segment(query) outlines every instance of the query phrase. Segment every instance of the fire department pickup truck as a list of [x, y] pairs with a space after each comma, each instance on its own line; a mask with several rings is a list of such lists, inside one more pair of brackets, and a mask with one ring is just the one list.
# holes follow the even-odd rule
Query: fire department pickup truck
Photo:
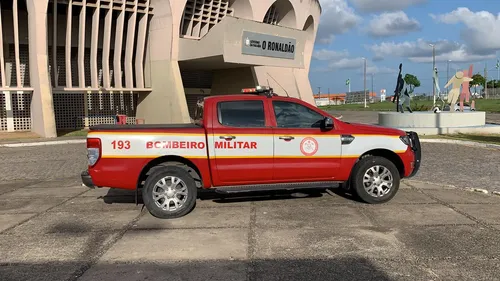
[[82, 172], [82, 182], [89, 187], [104, 187], [136, 190], [136, 199], [141, 191], [144, 205], [153, 216], [165, 219], [182, 217], [194, 208], [199, 189], [210, 189], [220, 193], [231, 193], [268, 190], [342, 187], [351, 189], [353, 194], [363, 201], [370, 204], [383, 203], [392, 199], [398, 190], [401, 178], [414, 176], [419, 169], [421, 156], [419, 137], [415, 132], [405, 132], [397, 129], [344, 122], [317, 108], [299, 99], [275, 95], [270, 87], [258, 87], [251, 89], [244, 89], [242, 94], [206, 97], [198, 102], [194, 122], [186, 124], [153, 125], [149, 124], [131, 125], [99, 125], [92, 127], [87, 136], [88, 169]]

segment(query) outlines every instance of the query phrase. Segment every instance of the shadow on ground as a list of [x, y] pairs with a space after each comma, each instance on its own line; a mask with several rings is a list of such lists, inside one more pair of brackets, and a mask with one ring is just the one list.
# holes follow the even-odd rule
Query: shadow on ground
[[66, 280], [93, 281], [120, 280], [124, 281], [139, 280], [167, 280], [171, 281], [184, 280], [194, 281], [199, 280], [283, 280], [291, 281], [320, 280], [376, 280], [385, 281], [398, 280], [389, 277], [387, 273], [367, 259], [359, 257], [341, 257], [343, 258], [321, 259], [260, 260], [244, 261], [216, 260], [212, 261], [198, 261], [167, 263], [96, 264], [80, 276], [80, 272], [71, 270], [77, 268], [81, 265], [75, 262], [65, 263], [23, 264], [25, 263], [10, 264], [6, 266], [0, 266], [0, 280], [5, 281], [53, 281]]
[[[248, 192], [233, 194], [224, 194], [218, 193], [212, 190], [198, 190], [198, 200], [205, 201], [211, 201], [215, 203], [224, 204], [247, 202], [270, 201], [276, 200], [280, 201], [285, 200], [299, 200], [305, 198], [317, 198], [326, 196], [330, 196], [324, 188], [317, 189], [305, 189], [287, 190], [265, 191]], [[112, 204], [117, 203], [121, 204], [125, 203], [136, 204], [135, 191], [113, 189], [109, 189], [106, 195], [97, 198], [102, 200], [107, 204]], [[336, 195], [355, 202], [361, 202], [348, 191], [341, 188], [332, 188], [331, 191]], [[137, 204], [143, 204], [141, 192], [139, 191]]]

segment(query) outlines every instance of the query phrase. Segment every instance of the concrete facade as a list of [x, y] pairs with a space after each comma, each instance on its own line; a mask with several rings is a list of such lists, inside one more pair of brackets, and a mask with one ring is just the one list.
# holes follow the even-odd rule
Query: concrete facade
[[[118, 2], [109, 0], [11, 0], [1, 2], [0, 62], [2, 78], [0, 102], [0, 131], [30, 130], [44, 137], [55, 137], [58, 129], [76, 129], [102, 123], [113, 123], [115, 114], [126, 115], [128, 124], [142, 118], [145, 123], [169, 123], [190, 122], [191, 105], [201, 96], [239, 93], [241, 89], [258, 85], [270, 85], [280, 95], [290, 95], [314, 104], [313, 94], [308, 77], [312, 54], [321, 11], [319, 0], [127, 0]], [[16, 125], [21, 115], [26, 121], [23, 127]], [[29, 112], [19, 115], [21, 109], [29, 108]], [[19, 99], [23, 94], [30, 99]]]

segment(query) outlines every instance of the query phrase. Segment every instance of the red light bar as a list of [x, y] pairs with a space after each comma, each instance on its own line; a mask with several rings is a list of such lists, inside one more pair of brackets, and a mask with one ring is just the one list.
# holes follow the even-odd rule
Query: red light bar
[[244, 88], [246, 89], [242, 89], [242, 93], [253, 93], [257, 91], [256, 88]]

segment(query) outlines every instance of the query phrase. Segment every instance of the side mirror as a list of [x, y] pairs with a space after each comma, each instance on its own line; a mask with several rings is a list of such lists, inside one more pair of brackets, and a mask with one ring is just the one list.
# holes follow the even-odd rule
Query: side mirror
[[334, 125], [333, 119], [329, 117], [325, 117], [323, 121], [323, 129], [328, 130], [329, 130], [333, 129]]

